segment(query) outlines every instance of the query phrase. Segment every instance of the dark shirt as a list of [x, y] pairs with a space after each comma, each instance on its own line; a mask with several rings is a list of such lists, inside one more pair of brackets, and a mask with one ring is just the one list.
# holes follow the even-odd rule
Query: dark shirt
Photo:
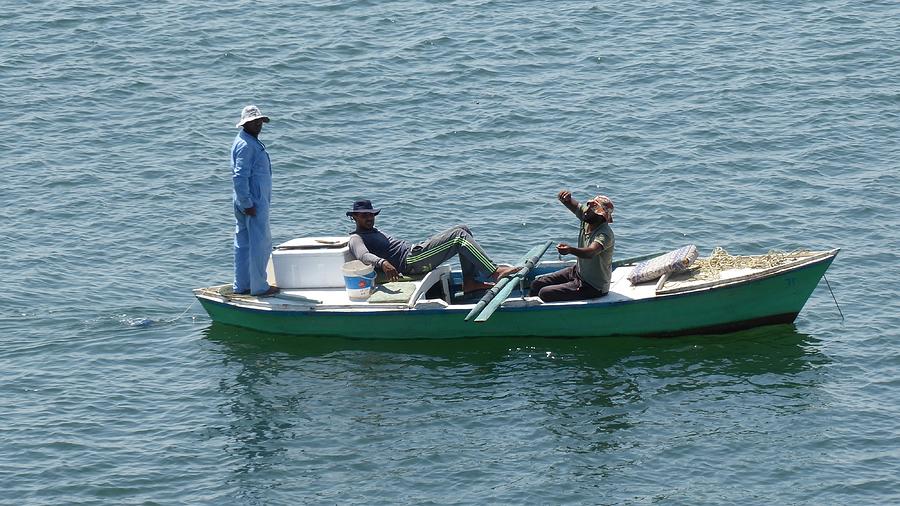
[[350, 234], [349, 248], [352, 255], [357, 259], [369, 265], [373, 265], [380, 270], [384, 260], [388, 261], [402, 273], [405, 267], [405, 260], [412, 247], [409, 242], [391, 237], [375, 228], [371, 230], [364, 230], [356, 229]]

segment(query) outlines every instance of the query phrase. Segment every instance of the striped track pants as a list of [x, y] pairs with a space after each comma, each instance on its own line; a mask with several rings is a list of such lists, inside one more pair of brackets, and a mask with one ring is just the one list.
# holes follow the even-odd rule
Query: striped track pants
[[402, 271], [407, 274], [423, 274], [429, 272], [439, 265], [458, 254], [464, 279], [473, 279], [476, 273], [487, 279], [497, 268], [474, 238], [468, 227], [464, 225], [458, 225], [435, 235], [413, 247], [405, 259]]

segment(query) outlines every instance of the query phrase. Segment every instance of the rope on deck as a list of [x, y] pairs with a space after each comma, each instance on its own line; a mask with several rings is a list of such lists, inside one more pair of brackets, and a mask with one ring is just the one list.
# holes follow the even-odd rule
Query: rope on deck
[[722, 247], [715, 247], [709, 257], [699, 258], [692, 264], [689, 270], [689, 280], [714, 280], [719, 279], [719, 274], [723, 271], [731, 269], [766, 269], [786, 264], [807, 256], [811, 253], [807, 250], [797, 250], [790, 252], [784, 252], [773, 250], [764, 255], [730, 255]]

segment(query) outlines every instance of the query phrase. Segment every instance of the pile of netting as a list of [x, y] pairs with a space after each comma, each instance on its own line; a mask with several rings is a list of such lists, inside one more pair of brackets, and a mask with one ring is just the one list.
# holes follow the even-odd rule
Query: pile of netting
[[771, 251], [764, 255], [740, 256], [729, 255], [722, 247], [716, 247], [709, 257], [699, 258], [690, 265], [689, 272], [689, 280], [714, 280], [719, 279], [719, 274], [723, 271], [731, 269], [767, 269], [789, 263], [809, 255], [809, 251], [801, 250], [790, 252]]

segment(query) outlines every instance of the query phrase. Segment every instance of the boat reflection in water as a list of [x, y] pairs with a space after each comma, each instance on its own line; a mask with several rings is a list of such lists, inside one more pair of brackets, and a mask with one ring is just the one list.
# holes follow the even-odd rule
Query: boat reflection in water
[[[545, 462], [554, 454], [572, 472], [593, 475], [632, 471], [634, 462], [656, 461], [660, 452], [677, 462], [683, 445], [701, 445], [709, 433], [745, 438], [765, 425], [775, 431], [820, 405], [823, 368], [828, 362], [816, 338], [797, 332], [792, 325], [768, 326], [726, 335], [686, 336], [677, 340], [624, 337], [585, 339], [503, 338], [444, 340], [374, 341], [327, 337], [301, 340], [214, 323], [204, 332], [211, 352], [220, 354], [223, 374], [218, 380], [225, 447], [235, 463], [232, 482], [259, 491], [259, 482], [292, 482], [306, 493], [338, 498], [353, 497], [349, 489], [335, 490], [338, 483], [372, 482], [385, 475], [415, 481], [418, 468], [447, 474], [467, 473], [485, 458], [485, 448], [517, 453], [514, 462]], [[487, 467], [500, 472], [523, 473], [497, 462]], [[305, 472], [288, 476], [283, 473], [302, 465]]]

